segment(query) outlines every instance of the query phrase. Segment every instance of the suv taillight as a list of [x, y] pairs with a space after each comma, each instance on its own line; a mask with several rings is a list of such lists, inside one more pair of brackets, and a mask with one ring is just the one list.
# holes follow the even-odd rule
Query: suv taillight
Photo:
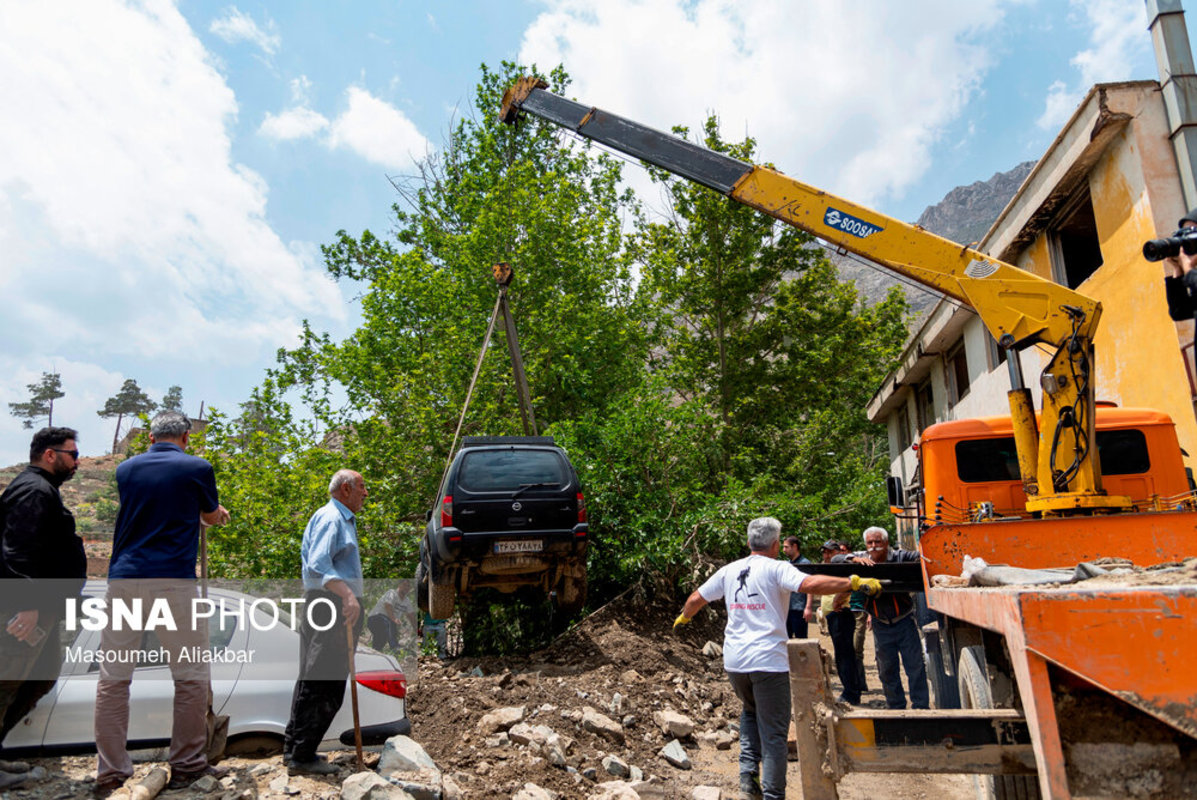
[[578, 492], [576, 496], [577, 504], [577, 523], [587, 523], [587, 518], [586, 503], [582, 493]]
[[407, 682], [403, 673], [389, 670], [381, 670], [377, 671], [369, 671], [357, 673], [355, 677], [357, 683], [364, 687], [388, 696], [402, 699], [406, 696]]
[[443, 499], [441, 509], [441, 514], [440, 518], [442, 527], [448, 527], [453, 525], [453, 501], [451, 496], [446, 495]]

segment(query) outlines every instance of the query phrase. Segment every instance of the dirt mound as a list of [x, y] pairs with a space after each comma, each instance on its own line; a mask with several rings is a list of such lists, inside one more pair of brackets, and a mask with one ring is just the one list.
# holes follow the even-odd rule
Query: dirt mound
[[[657, 755], [669, 739], [654, 722], [653, 713], [668, 710], [690, 717], [697, 727], [681, 741], [688, 751], [697, 750], [700, 736], [726, 732], [740, 711], [723, 676], [721, 661], [701, 654], [706, 639], [721, 639], [721, 622], [712, 614], [676, 635], [670, 629], [678, 609], [664, 602], [642, 603], [623, 597], [596, 612], [545, 649], [523, 658], [484, 659], [465, 658], [446, 664], [423, 660], [418, 682], [409, 698], [414, 737], [443, 769], [462, 774], [459, 782], [469, 797], [513, 795], [528, 780], [569, 797], [582, 796], [595, 785], [581, 773], [593, 769], [598, 781], [616, 779], [602, 764], [609, 754], [672, 787], [681, 771]], [[502, 707], [524, 707], [524, 723], [543, 726], [573, 741], [566, 769], [550, 764], [542, 748], [517, 747], [478, 726], [485, 714]], [[591, 731], [582, 718], [591, 709], [612, 721], [621, 734]], [[689, 796], [691, 787], [702, 784], [703, 771], [690, 770], [676, 793], [670, 788], [668, 796]], [[726, 778], [708, 777], [710, 782], [726, 782]]]

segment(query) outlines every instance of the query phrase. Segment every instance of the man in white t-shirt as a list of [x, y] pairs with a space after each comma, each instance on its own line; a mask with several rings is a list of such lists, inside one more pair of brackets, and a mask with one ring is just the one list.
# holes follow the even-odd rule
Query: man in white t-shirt
[[742, 705], [740, 720], [740, 795], [743, 800], [784, 800], [787, 762], [787, 731], [791, 715], [785, 621], [789, 608], [789, 594], [800, 591], [809, 595], [835, 594], [860, 589], [871, 595], [880, 592], [882, 586], [876, 579], [853, 576], [849, 578], [803, 574], [786, 561], [778, 560], [781, 525], [775, 518], [764, 517], [751, 521], [746, 532], [750, 555], [722, 567], [689, 596], [673, 627], [688, 623], [699, 610], [712, 601], [724, 598], [728, 615], [723, 644], [724, 668]]

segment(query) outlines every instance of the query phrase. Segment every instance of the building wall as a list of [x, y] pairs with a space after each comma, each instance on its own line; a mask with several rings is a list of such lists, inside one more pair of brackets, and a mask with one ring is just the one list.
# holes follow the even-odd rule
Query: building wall
[[[1053, 279], [1053, 217], [1067, 199], [1088, 188], [1103, 264], [1076, 289], [1103, 303], [1103, 316], [1095, 337], [1096, 399], [1165, 411], [1175, 421], [1182, 448], [1197, 456], [1197, 419], [1181, 346], [1192, 341], [1192, 322], [1176, 324], [1168, 318], [1163, 283], [1164, 267], [1144, 261], [1141, 251], [1143, 241], [1173, 232], [1184, 207], [1162, 99], [1154, 81], [1095, 87], [982, 243], [981, 248], [1042, 277]], [[913, 387], [930, 374], [936, 398], [936, 420], [1007, 414], [1008, 367], [991, 362], [989, 336], [980, 319], [968, 309], [953, 310], [941, 305], [911, 342], [901, 370], [889, 379], [870, 405], [870, 413], [885, 420], [890, 433], [891, 472], [910, 484], [914, 476], [914, 453], [898, 450], [900, 409], [906, 405], [915, 420]], [[949, 403], [944, 355], [963, 336], [970, 377], [969, 392], [955, 406]], [[1022, 351], [1023, 374], [1038, 406], [1041, 397], [1037, 379], [1049, 355], [1043, 347]]]

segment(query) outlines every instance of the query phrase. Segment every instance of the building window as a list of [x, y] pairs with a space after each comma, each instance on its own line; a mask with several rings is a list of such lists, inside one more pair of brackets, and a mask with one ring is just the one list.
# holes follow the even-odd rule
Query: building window
[[902, 454], [909, 450], [912, 443], [911, 430], [910, 408], [908, 403], [904, 403], [901, 408], [900, 412], [896, 415], [898, 452]]
[[1087, 187], [1067, 204], [1051, 229], [1053, 276], [1057, 282], [1075, 289], [1103, 264], [1102, 256], [1090, 194]]
[[918, 427], [920, 433], [935, 422], [934, 400], [932, 386], [929, 379], [921, 384], [916, 391], [916, 411]]
[[949, 396], [953, 405], [958, 402], [966, 396], [969, 388], [969, 372], [964, 344], [962, 339], [954, 345], [948, 352], [945, 359]]
[[999, 345], [996, 339], [989, 335], [988, 337], [989, 353], [989, 370], [994, 370], [1006, 362], [1007, 358], [1007, 350]]

